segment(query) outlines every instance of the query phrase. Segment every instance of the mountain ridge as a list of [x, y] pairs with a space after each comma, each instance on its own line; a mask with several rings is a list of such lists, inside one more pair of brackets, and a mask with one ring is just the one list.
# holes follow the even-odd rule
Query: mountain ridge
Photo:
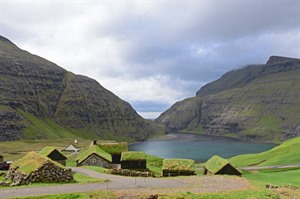
[[197, 91], [196, 96], [176, 103], [169, 109], [160, 115], [155, 121], [159, 124], [165, 126], [167, 132], [182, 131], [196, 132], [204, 134], [215, 135], [224, 135], [249, 139], [254, 139], [266, 141], [276, 141], [283, 140], [300, 135], [300, 125], [298, 122], [300, 117], [297, 113], [300, 102], [300, 61], [299, 59], [276, 56], [271, 56], [266, 64], [251, 65], [225, 73], [219, 79], [207, 84]]
[[[126, 102], [106, 89], [97, 81], [85, 76], [80, 75], [76, 75], [45, 59], [20, 49], [9, 40], [4, 37], [0, 36], [0, 77], [1, 83], [0, 88], [1, 92], [0, 101], [0, 140], [33, 139], [39, 139], [58, 138], [67, 136], [95, 138], [106, 138], [136, 141], [145, 140], [153, 131], [153, 127], [139, 115], [135, 111], [128, 102]], [[67, 134], [54, 133], [58, 128]]]

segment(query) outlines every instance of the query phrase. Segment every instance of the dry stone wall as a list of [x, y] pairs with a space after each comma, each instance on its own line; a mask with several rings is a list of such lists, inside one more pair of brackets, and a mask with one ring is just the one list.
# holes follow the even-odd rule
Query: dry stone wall
[[20, 185], [24, 185], [36, 182], [63, 182], [72, 181], [73, 177], [71, 169], [67, 168], [58, 167], [58, 166], [52, 163], [47, 161], [40, 167], [32, 172], [28, 174], [26, 174], [20, 171], [19, 168], [10, 168], [10, 169], [5, 179], [9, 179], [13, 181], [12, 182], [11, 186]]
[[93, 154], [91, 155], [86, 159], [76, 166], [84, 166], [82, 165], [91, 166], [97, 166], [107, 168], [112, 168], [112, 164], [103, 159], [97, 155]]

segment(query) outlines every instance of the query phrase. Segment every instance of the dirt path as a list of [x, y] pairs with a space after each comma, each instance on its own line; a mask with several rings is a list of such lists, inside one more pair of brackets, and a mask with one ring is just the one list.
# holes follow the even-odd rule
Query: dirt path
[[300, 167], [300, 164], [291, 164], [289, 165], [283, 165], [267, 166], [253, 166], [243, 167], [239, 167], [239, 169], [244, 170], [257, 170], [268, 169], [272, 169], [287, 168], [295, 168]]
[[110, 190], [120, 195], [127, 195], [129, 196], [143, 194], [167, 194], [186, 191], [197, 192], [213, 192], [229, 190], [236, 190], [247, 189], [251, 186], [246, 179], [238, 177], [220, 176], [199, 177], [195, 176], [191, 177], [161, 178], [143, 178], [127, 177], [104, 174], [82, 168], [72, 168], [74, 171], [97, 178], [106, 178], [110, 180], [110, 182], [104, 183], [82, 184], [67, 184], [58, 186], [54, 186], [10, 188], [0, 190], [0, 198], [7, 198], [25, 196], [32, 196], [65, 193], [84, 192], [98, 190]]

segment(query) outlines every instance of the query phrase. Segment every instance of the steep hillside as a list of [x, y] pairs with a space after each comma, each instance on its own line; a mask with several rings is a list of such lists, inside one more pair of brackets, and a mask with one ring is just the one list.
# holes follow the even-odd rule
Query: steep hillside
[[189, 99], [178, 102], [156, 119], [156, 123], [164, 125], [169, 132], [174, 131], [190, 131], [213, 135], [225, 135], [250, 139], [267, 140], [279, 141], [294, 137], [300, 134], [300, 60], [296, 59], [272, 56], [266, 64], [262, 65], [254, 65], [228, 72], [219, 79], [202, 87], [197, 93], [197, 96]]
[[76, 75], [40, 57], [31, 54], [21, 49], [5, 38], [0, 36], [0, 88], [1, 92], [0, 99], [0, 141], [6, 140], [27, 139], [45, 139], [77, 136], [89, 138], [97, 137], [118, 139], [135, 140], [143, 140], [153, 131], [149, 123], [139, 116], [129, 104], [101, 86], [97, 81], [84, 76]]
[[261, 153], [255, 154], [249, 154], [232, 157], [230, 160], [231, 163], [238, 166], [262, 166], [281, 165], [298, 164], [300, 161], [299, 151], [300, 141], [300, 137], [296, 137], [296, 138], [291, 139], [284, 142], [278, 146], [270, 150]]

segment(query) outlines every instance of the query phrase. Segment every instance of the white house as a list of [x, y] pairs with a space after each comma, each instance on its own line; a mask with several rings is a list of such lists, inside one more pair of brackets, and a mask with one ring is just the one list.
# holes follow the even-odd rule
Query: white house
[[63, 151], [74, 152], [79, 152], [80, 150], [80, 148], [76, 148], [73, 144], [70, 144], [70, 145], [63, 150]]

